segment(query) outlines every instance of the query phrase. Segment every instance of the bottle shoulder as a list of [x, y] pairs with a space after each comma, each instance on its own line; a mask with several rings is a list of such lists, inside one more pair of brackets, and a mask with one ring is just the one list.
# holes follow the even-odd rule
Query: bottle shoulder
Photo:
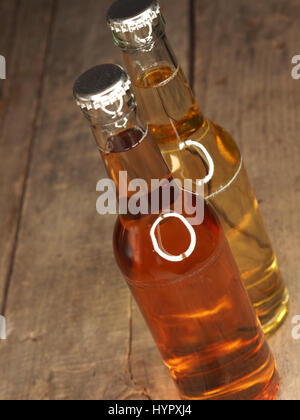
[[116, 223], [114, 238], [114, 247], [116, 259], [123, 274], [129, 282], [139, 282], [143, 284], [167, 284], [177, 280], [183, 276], [188, 276], [193, 273], [203, 271], [207, 265], [211, 265], [225, 243], [223, 231], [218, 221], [210, 208], [206, 206], [204, 223], [194, 226], [182, 222], [181, 218], [172, 217], [163, 219], [160, 215], [150, 215], [135, 219], [119, 217]]
[[174, 177], [181, 179], [190, 179], [194, 182], [197, 180], [205, 180], [205, 193], [206, 197], [218, 191], [233, 180], [241, 170], [242, 164], [242, 157], [239, 148], [233, 138], [227, 131], [217, 124], [209, 120], [204, 119], [204, 123], [187, 138], [179, 142], [175, 138], [173, 142], [160, 147], [167, 163]]

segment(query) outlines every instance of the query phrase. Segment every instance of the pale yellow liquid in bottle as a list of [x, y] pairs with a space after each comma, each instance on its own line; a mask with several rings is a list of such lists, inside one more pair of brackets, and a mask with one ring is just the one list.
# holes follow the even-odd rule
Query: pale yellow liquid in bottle
[[274, 253], [259, 210], [258, 205], [246, 172], [239, 150], [230, 135], [220, 127], [204, 118], [196, 105], [188, 84], [181, 69], [171, 69], [169, 65], [161, 64], [140, 74], [136, 82], [137, 94], [143, 116], [149, 123], [151, 131], [159, 146], [169, 167], [175, 178], [196, 180], [205, 178], [211, 168], [206, 156], [194, 145], [186, 144], [187, 139], [202, 144], [213, 160], [214, 166], [213, 178], [205, 185], [206, 198], [217, 212], [223, 226], [232, 251], [253, 304], [266, 334], [270, 334], [276, 331], [285, 319], [288, 311], [289, 296], [280, 274], [276, 257]]

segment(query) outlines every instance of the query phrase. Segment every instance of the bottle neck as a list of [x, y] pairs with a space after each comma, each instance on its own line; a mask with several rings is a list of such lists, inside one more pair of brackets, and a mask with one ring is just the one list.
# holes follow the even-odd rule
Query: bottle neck
[[194, 96], [187, 80], [182, 70], [178, 65], [176, 58], [169, 44], [167, 37], [163, 34], [160, 38], [155, 41], [152, 45], [145, 48], [133, 49], [123, 49], [124, 56], [127, 70], [134, 85], [140, 106], [143, 118], [146, 120], [155, 139], [159, 145], [168, 143], [180, 140], [185, 140], [193, 133], [202, 127], [204, 123], [204, 119], [195, 101]]
[[129, 199], [135, 192], [130, 190], [130, 184], [136, 182], [136, 180], [142, 181], [147, 192], [151, 192], [152, 184], [152, 180], [156, 179], [161, 180], [170, 178], [170, 172], [146, 124], [141, 121], [135, 107], [130, 114], [123, 118], [111, 124], [105, 126], [97, 123], [94, 112], [93, 119], [89, 111], [89, 118], [94, 136], [109, 176], [115, 183], [119, 199], [124, 200]]

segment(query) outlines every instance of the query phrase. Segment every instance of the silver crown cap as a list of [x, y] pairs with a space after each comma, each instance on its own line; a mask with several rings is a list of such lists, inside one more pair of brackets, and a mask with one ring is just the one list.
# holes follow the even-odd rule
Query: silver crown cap
[[105, 113], [111, 113], [111, 115], [115, 115], [118, 111], [110, 112], [107, 108], [119, 102], [119, 113], [123, 107], [123, 100], [127, 93], [127, 92], [131, 90], [131, 82], [128, 76], [120, 66], [107, 64], [94, 67], [79, 77], [74, 86], [74, 94], [77, 105], [81, 107], [81, 109], [94, 110], [102, 109]]
[[161, 14], [161, 10], [160, 5], [156, 2], [154, 2], [153, 5], [138, 15], [127, 19], [121, 20], [115, 20], [109, 19], [108, 24], [112, 31], [119, 33], [126, 33], [130, 32], [131, 33], [146, 27], [154, 21]]

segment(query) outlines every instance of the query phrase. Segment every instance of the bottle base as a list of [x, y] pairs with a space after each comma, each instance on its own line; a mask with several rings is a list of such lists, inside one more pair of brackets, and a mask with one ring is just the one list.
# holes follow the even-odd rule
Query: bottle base
[[289, 303], [290, 297], [287, 289], [285, 288], [282, 294], [279, 304], [274, 308], [270, 310], [268, 314], [262, 317], [259, 317], [265, 335], [269, 337], [276, 333], [282, 325], [286, 319], [289, 311]]
[[182, 400], [188, 400], [217, 401], [240, 401], [238, 400], [247, 401], [275, 401], [278, 395], [279, 390], [280, 386], [280, 382], [276, 364], [275, 363], [271, 378], [263, 389], [261, 389], [261, 385], [260, 383], [250, 386], [244, 390], [241, 385], [240, 389], [230, 393], [225, 386], [223, 390], [219, 389], [217, 393], [211, 393], [210, 397], [207, 395], [199, 398], [195, 397], [188, 397], [180, 393]]
[[256, 400], [275, 401], [278, 395], [279, 389], [280, 388], [279, 377], [277, 370], [275, 370], [274, 374], [268, 385], [266, 387], [264, 392], [258, 397], [254, 400]]

